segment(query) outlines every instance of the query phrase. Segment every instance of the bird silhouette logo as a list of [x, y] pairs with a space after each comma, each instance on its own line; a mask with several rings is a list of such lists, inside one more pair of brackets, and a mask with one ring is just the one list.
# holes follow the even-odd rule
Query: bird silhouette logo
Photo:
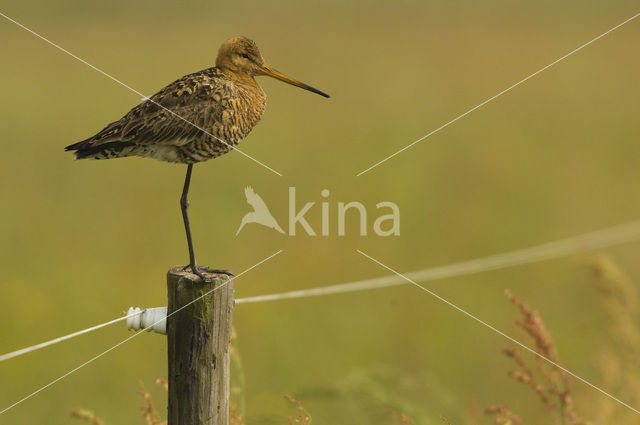
[[248, 204], [253, 207], [254, 211], [245, 214], [236, 233], [237, 236], [244, 226], [249, 223], [256, 223], [273, 229], [281, 233], [285, 233], [269, 210], [263, 199], [254, 191], [252, 187], [246, 187], [244, 192]]

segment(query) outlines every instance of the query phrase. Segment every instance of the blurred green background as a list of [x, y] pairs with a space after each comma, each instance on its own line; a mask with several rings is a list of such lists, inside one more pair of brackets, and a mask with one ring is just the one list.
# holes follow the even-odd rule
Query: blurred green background
[[[389, 274], [354, 251], [360, 249], [403, 272], [502, 252], [608, 227], [639, 217], [640, 21], [634, 21], [361, 177], [355, 174], [638, 12], [636, 1], [561, 1], [521, 2], [429, 1], [366, 2], [350, 1], [113, 1], [105, 3], [64, 1], [4, 1], [1, 11], [147, 95], [180, 76], [212, 65], [220, 42], [240, 33], [255, 39], [271, 66], [333, 95], [327, 100], [268, 78], [259, 80], [269, 97], [267, 113], [239, 148], [284, 174], [280, 178], [235, 152], [194, 168], [190, 212], [199, 262], [240, 272], [281, 248], [284, 253], [236, 280], [236, 297], [327, 285]], [[136, 158], [107, 161], [75, 161], [62, 147], [90, 136], [140, 101], [138, 96], [6, 20], [0, 19], [1, 206], [0, 352], [7, 352], [120, 316], [130, 307], [166, 306], [165, 271], [188, 260], [178, 203], [185, 167]], [[481, 409], [494, 404], [508, 405], [528, 423], [545, 423], [547, 416], [531, 391], [506, 376], [512, 365], [498, 353], [508, 342], [412, 286], [335, 296], [237, 306], [234, 318], [245, 379], [246, 423], [282, 425], [293, 410], [281, 397], [287, 392], [301, 397], [317, 424], [392, 424], [388, 413], [371, 411], [363, 391], [338, 391], [358, 383], [413, 411], [416, 423], [439, 423], [442, 415], [455, 424], [487, 424]], [[516, 338], [529, 342], [513, 323], [518, 314], [502, 294], [507, 286], [541, 313], [568, 368], [597, 385], [604, 383], [596, 354], [607, 336], [597, 290], [578, 256], [427, 284], [429, 288]], [[165, 395], [152, 382], [166, 375], [166, 338], [144, 334], [4, 414], [0, 423], [70, 424], [69, 410], [75, 406], [95, 410], [108, 424], [141, 423], [139, 388], [149, 388], [161, 412], [166, 408]], [[130, 335], [121, 324], [0, 364], [0, 405], [2, 409]], [[321, 189], [331, 190], [332, 237], [288, 236], [251, 224], [235, 237], [240, 220], [249, 209], [242, 190], [249, 184], [263, 197], [282, 226], [286, 226], [288, 186], [296, 186], [299, 202], [322, 202]], [[392, 200], [401, 208], [401, 237], [358, 236], [356, 221], [347, 222], [347, 237], [336, 236], [337, 202], [361, 201], [375, 217], [375, 203]], [[616, 403], [575, 380], [572, 388], [577, 408], [588, 419], [602, 406]], [[640, 277], [639, 243], [629, 244], [606, 250], [632, 277]], [[318, 204], [307, 217], [317, 230], [321, 224]]]

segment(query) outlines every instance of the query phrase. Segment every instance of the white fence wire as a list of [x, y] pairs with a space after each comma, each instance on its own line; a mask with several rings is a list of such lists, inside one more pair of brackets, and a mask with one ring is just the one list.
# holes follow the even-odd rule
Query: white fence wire
[[[568, 256], [581, 251], [595, 250], [640, 240], [640, 219], [620, 225], [581, 235], [495, 255], [404, 273], [402, 277], [397, 274], [339, 284], [235, 299], [237, 305], [262, 302], [323, 296], [378, 289], [408, 284], [407, 279], [420, 283], [496, 270]], [[62, 342], [125, 320], [141, 312], [122, 317], [79, 331], [9, 353], [0, 356], [0, 362]]]

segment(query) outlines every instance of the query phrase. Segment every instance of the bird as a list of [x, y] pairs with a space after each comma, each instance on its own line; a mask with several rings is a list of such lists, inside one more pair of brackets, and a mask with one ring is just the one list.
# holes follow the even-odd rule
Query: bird
[[281, 233], [285, 233], [274, 218], [264, 201], [258, 194], [256, 194], [252, 187], [245, 187], [245, 196], [248, 204], [253, 207], [254, 211], [248, 213], [243, 216], [241, 223], [236, 233], [237, 236], [246, 223], [257, 223], [273, 229]]
[[189, 254], [189, 263], [183, 270], [189, 269], [204, 281], [205, 277], [201, 270], [231, 274], [225, 270], [210, 270], [197, 265], [194, 251], [188, 212], [189, 203], [188, 194], [194, 164], [216, 158], [230, 151], [247, 136], [264, 114], [266, 103], [266, 95], [254, 77], [268, 76], [327, 98], [327, 94], [278, 71], [266, 63], [256, 43], [247, 37], [239, 36], [226, 40], [219, 49], [214, 66], [184, 76], [167, 85], [149, 98], [145, 98], [117, 121], [112, 122], [93, 136], [65, 147], [66, 151], [74, 152], [76, 159], [94, 159], [99, 160], [134, 156], [151, 158], [162, 161], [187, 165], [186, 174], [180, 200], [180, 205], [186, 236]]

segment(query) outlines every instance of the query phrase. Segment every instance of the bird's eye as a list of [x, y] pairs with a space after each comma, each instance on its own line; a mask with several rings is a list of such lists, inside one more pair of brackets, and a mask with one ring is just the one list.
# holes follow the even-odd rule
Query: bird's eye
[[240, 55], [242, 56], [242, 57], [246, 59], [250, 59], [248, 54], [244, 53]]

